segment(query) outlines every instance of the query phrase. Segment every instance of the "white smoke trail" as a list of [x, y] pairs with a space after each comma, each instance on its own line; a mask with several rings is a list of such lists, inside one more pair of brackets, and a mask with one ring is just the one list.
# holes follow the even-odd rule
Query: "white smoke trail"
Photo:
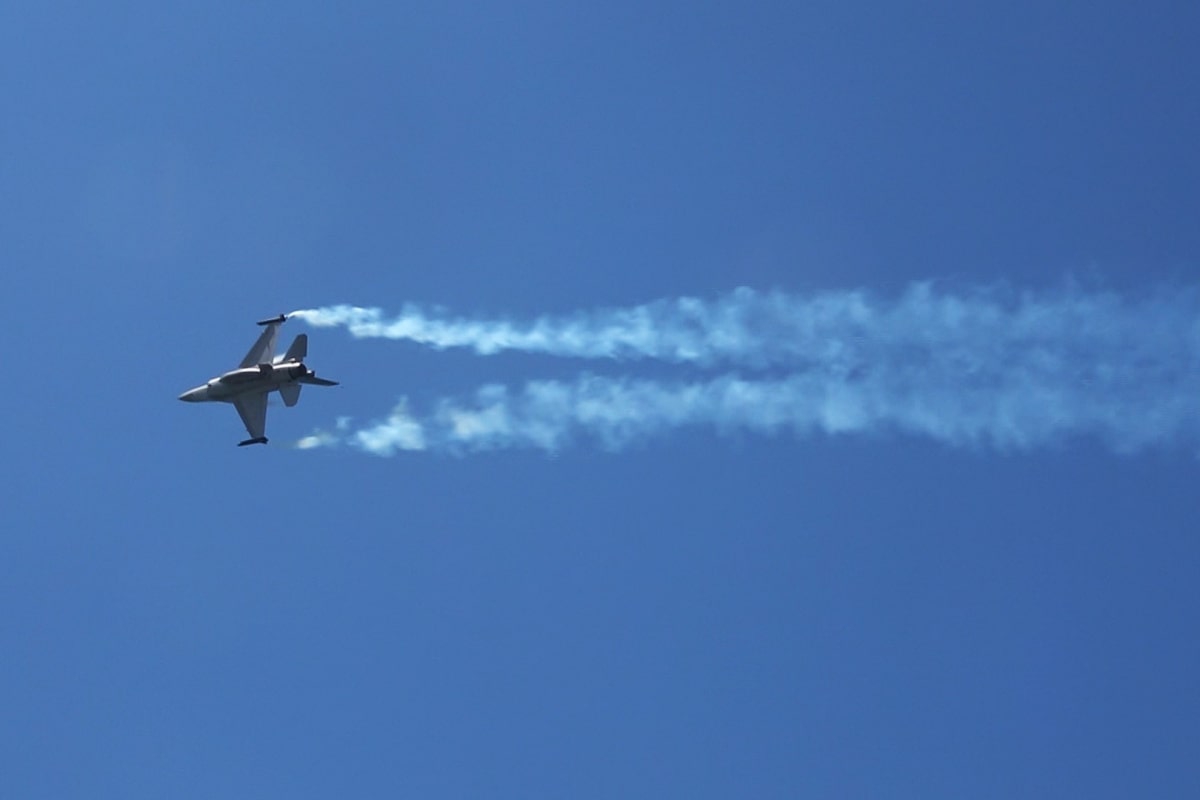
[[460, 318], [407, 305], [398, 316], [387, 318], [380, 309], [342, 305], [294, 311], [291, 315], [317, 327], [344, 326], [355, 337], [407, 340], [437, 348], [469, 348], [482, 355], [510, 350], [582, 358], [644, 358], [709, 365], [725, 363], [747, 368], [789, 367], [849, 371], [877, 362], [908, 356], [956, 361], [965, 369], [980, 368], [1022, 352], [1036, 349], [1052, 359], [1082, 359], [1086, 369], [1126, 348], [1153, 348], [1165, 345], [1194, 364], [1200, 308], [1195, 291], [1154, 293], [1134, 302], [1113, 293], [1086, 293], [1075, 290], [1017, 295], [994, 290], [976, 290], [959, 294], [936, 291], [929, 283], [916, 284], [895, 301], [880, 300], [860, 291], [827, 292], [804, 296], [740, 288], [711, 302], [693, 298], [661, 300], [639, 306], [543, 317], [524, 322]]
[[610, 450], [683, 425], [774, 434], [902, 432], [926, 436], [950, 445], [1024, 449], [1079, 435], [1096, 436], [1121, 453], [1151, 446], [1196, 445], [1200, 439], [1200, 303], [1194, 290], [1151, 293], [1134, 302], [1113, 293], [1062, 292], [1004, 298], [985, 290], [953, 296], [919, 284], [890, 304], [856, 292], [825, 293], [807, 298], [742, 289], [712, 302], [685, 299], [518, 324], [433, 317], [411, 308], [389, 321], [376, 309], [328, 308], [295, 313], [313, 325], [346, 325], [354, 335], [408, 339], [438, 347], [464, 346], [485, 354], [511, 349], [580, 357], [642, 357], [710, 364], [723, 361], [784, 374], [749, 379], [733, 374], [692, 382], [584, 376], [572, 382], [535, 381], [515, 390], [496, 385], [482, 388], [471, 401], [442, 399], [425, 415], [413, 415], [404, 402], [386, 418], [354, 431], [349, 424], [302, 439], [301, 448], [346, 444], [379, 455], [425, 450], [469, 451], [524, 446], [551, 451], [588, 439]]
[[301, 441], [301, 448], [346, 444], [378, 455], [427, 450], [461, 452], [518, 447], [555, 451], [583, 438], [612, 450], [677, 427], [703, 425], [726, 431], [743, 430], [768, 435], [789, 431], [795, 435], [890, 432], [924, 435], [950, 445], [1024, 449], [1079, 435], [1096, 435], [1120, 453], [1157, 445], [1196, 444], [1200, 437], [1200, 380], [1195, 373], [1166, 375], [1130, 364], [1077, 374], [1056, 373], [1057, 365], [1035, 359], [985, 375], [963, 376], [912, 365], [889, 366], [851, 377], [812, 372], [773, 380], [746, 380], [732, 374], [703, 382], [670, 382], [584, 376], [573, 382], [535, 381], [515, 392], [501, 385], [484, 386], [471, 401], [443, 399], [426, 416], [415, 416], [402, 401], [387, 418], [353, 431], [347, 423], [334, 432], [317, 433]]

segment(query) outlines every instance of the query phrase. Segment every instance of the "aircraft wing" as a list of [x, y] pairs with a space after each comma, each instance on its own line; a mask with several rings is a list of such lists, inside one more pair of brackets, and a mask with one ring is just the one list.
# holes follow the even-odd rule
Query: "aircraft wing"
[[262, 333], [239, 364], [239, 369], [265, 363], [271, 363], [274, 355], [281, 321], [273, 321], [266, 324]]
[[262, 392], [239, 395], [233, 400], [233, 404], [242, 420], [251, 438], [248, 443], [260, 439], [265, 443], [265, 424], [267, 408], [267, 392]]

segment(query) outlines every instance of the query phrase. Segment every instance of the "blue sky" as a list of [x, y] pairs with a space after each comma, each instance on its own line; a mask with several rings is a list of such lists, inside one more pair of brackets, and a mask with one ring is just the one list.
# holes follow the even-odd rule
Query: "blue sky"
[[[1188, 392], [1195, 381], [1200, 113], [1192, 32], [1200, 19], [1188, 4], [1013, 3], [987, 10], [960, 3], [662, 4], [359, 5], [338, 11], [320, 4], [10, 4], [0, 11], [0, 233], [8, 390], [0, 546], [0, 793], [7, 797], [1064, 797], [1192, 796], [1200, 789], [1197, 423]], [[310, 332], [310, 366], [344, 384], [270, 410], [267, 447], [234, 448], [244, 434], [231, 408], [177, 403], [178, 393], [238, 363], [267, 314], [347, 303], [400, 314], [407, 303], [452, 319], [529, 321], [693, 296], [712, 303], [740, 286], [800, 299], [855, 291], [890, 309], [922, 280], [959, 299], [997, 291], [1013, 315], [1024, 297], [1108, 297], [1143, 311], [1104, 357], [1134, 365], [1120, 419], [1151, 408], [1158, 432], [1130, 452], [1097, 425], [1067, 426], [1021, 446], [940, 438], [889, 418], [843, 432], [696, 421], [647, 429], [615, 449], [583, 432], [559, 447], [445, 448], [376, 456], [350, 445], [295, 449], [313, 431], [379, 423], [404, 399], [418, 415], [449, 399], [469, 405], [483, 386], [603, 379], [671, 384], [760, 375], [753, 366], [434, 348], [290, 322], [283, 333]], [[908, 375], [935, 352], [927, 345], [866, 363]], [[1086, 346], [1074, 379], [1090, 399], [1107, 362]]]

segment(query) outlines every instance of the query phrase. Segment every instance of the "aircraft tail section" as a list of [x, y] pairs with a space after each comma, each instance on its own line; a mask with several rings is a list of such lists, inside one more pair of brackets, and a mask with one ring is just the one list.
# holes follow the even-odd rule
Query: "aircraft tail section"
[[279, 391], [282, 398], [286, 406], [291, 407], [296, 405], [299, 399], [301, 389], [301, 385], [297, 383], [293, 383], [280, 386]]
[[315, 374], [310, 372], [309, 374], [298, 379], [299, 383], [324, 386], [335, 386], [340, 384], [338, 382], [317, 377]]
[[299, 334], [292, 342], [285, 355], [283, 361], [288, 362], [300, 362], [307, 356], [307, 334]]

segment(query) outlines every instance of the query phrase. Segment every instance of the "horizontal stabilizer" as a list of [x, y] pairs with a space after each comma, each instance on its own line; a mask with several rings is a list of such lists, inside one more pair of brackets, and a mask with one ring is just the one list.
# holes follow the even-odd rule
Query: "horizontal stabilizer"
[[323, 386], [335, 386], [340, 384], [338, 382], [316, 377], [315, 374], [310, 374], [298, 379], [298, 382], [307, 384]]
[[249, 445], [258, 444], [267, 444], [268, 440], [266, 436], [248, 439], [238, 443], [238, 446], [241, 447]]
[[295, 406], [299, 399], [300, 393], [302, 387], [297, 383], [291, 383], [280, 386], [279, 392], [286, 406], [290, 407]]

